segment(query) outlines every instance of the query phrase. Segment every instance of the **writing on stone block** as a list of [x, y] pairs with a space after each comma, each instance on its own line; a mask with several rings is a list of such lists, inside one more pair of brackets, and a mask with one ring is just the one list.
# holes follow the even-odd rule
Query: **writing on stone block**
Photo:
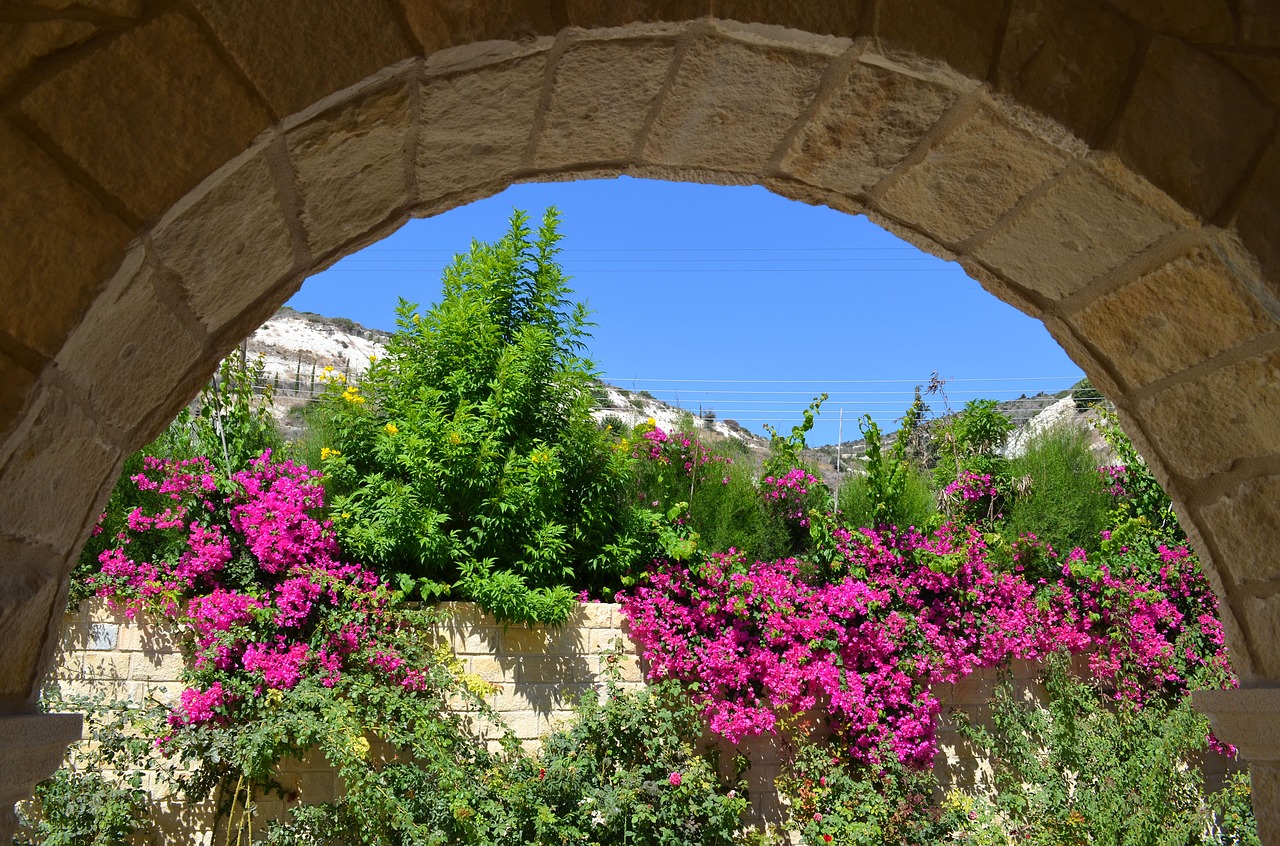
[[118, 624], [102, 623], [94, 623], [89, 626], [88, 648], [92, 650], [110, 651], [116, 648], [118, 641], [119, 628]]

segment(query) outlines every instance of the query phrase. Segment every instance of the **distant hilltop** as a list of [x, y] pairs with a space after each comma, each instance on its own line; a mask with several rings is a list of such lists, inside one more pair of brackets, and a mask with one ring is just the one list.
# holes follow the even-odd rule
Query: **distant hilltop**
[[[289, 414], [323, 392], [322, 376], [327, 366], [358, 380], [373, 359], [385, 356], [389, 332], [365, 327], [345, 317], [328, 317], [283, 307], [248, 338], [244, 346], [251, 360], [260, 354], [263, 360], [265, 381], [274, 388], [277, 419], [286, 428], [291, 428]], [[605, 422], [612, 420], [631, 427], [651, 419], [668, 432], [690, 425], [716, 438], [732, 438], [744, 442], [753, 455], [762, 456], [767, 451], [768, 439], [710, 411], [700, 416], [657, 399], [645, 391], [631, 391], [601, 382], [593, 390], [595, 419]], [[1016, 427], [1006, 449], [1013, 454], [1022, 450], [1033, 433], [1058, 424], [1087, 426], [1088, 408], [1074, 401], [1070, 391], [1055, 394], [1039, 394], [999, 403], [998, 409], [1012, 419]], [[804, 457], [834, 483], [837, 446], [824, 444], [807, 450]], [[845, 441], [839, 450], [841, 470], [857, 469], [866, 446], [861, 439]]]

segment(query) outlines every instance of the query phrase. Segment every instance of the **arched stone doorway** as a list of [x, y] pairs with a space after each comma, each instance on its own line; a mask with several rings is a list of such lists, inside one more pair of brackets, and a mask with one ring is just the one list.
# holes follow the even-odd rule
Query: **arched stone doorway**
[[519, 181], [632, 174], [668, 179], [761, 184], [784, 196], [864, 214], [933, 254], [957, 259], [994, 294], [1039, 318], [1111, 399], [1169, 490], [1220, 595], [1234, 660], [1246, 689], [1199, 700], [1252, 762], [1265, 839], [1280, 839], [1280, 737], [1280, 567], [1270, 550], [1280, 538], [1280, 235], [1280, 9], [1262, 1], [1174, 3], [1140, 0], [858, 0], [804, 3], [693, 0], [428, 3], [424, 0], [190, 0], [24, 0], [1, 9], [0, 211], [5, 305], [0, 331], [0, 715], [0, 744], [19, 765], [0, 777], [0, 806], [26, 790], [75, 725], [29, 715], [56, 628], [66, 573], [126, 453], [155, 433], [206, 379], [218, 359], [315, 271], [390, 232], [410, 216], [436, 214]]

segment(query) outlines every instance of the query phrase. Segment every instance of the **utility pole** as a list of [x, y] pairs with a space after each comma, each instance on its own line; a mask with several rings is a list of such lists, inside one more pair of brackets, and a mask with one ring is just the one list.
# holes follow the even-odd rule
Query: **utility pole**
[[843, 420], [843, 408], [839, 408], [839, 420], [837, 444], [836, 466], [837, 474], [841, 473], [842, 434]]

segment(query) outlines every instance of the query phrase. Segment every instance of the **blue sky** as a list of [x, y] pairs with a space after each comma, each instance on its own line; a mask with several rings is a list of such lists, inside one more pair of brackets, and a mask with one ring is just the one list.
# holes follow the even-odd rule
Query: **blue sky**
[[857, 438], [856, 417], [869, 412], [890, 430], [909, 402], [913, 385], [926, 382], [934, 370], [949, 380], [947, 394], [952, 407], [976, 396], [1007, 398], [1065, 389], [1084, 375], [1039, 323], [986, 293], [959, 266], [928, 256], [862, 218], [783, 199], [759, 187], [726, 187], [624, 179], [516, 185], [498, 195], [432, 218], [412, 221], [396, 233], [311, 278], [288, 304], [296, 309], [349, 318], [368, 326], [392, 330], [398, 296], [427, 306], [438, 296], [440, 269], [472, 240], [495, 240], [505, 231], [513, 208], [525, 209], [535, 220], [552, 204], [562, 212], [562, 261], [577, 295], [595, 312], [590, 354], [606, 381], [691, 408], [709, 408], [758, 432], [767, 420], [786, 430], [799, 420], [799, 411], [822, 390], [831, 394], [809, 443], [835, 442], [840, 408], [844, 411], [844, 438]]

